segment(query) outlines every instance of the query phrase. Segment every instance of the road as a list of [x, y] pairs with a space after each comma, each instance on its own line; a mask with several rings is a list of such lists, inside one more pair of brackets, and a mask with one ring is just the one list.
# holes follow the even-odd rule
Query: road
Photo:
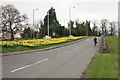
[[80, 41], [77, 43], [71, 44], [71, 45], [58, 48], [50, 50], [37, 52], [30, 53], [26, 54], [22, 54], [16, 55], [6, 56], [2, 57], [2, 74], [3, 78], [80, 78], [80, 77], [82, 73], [85, 69], [87, 65], [90, 61], [94, 54], [96, 54], [98, 50], [98, 48], [100, 44], [100, 36], [98, 39], [98, 45], [95, 47], [93, 44], [93, 37], [85, 39], [84, 39]]

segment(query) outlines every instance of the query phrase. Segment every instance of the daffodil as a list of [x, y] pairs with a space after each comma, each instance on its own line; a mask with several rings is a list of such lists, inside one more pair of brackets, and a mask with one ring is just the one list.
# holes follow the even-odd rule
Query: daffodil
[[38, 39], [30, 40], [26, 40], [12, 41], [0, 41], [0, 45], [5, 46], [9, 46], [7, 47], [12, 46], [16, 46], [17, 44], [17, 46], [21, 45], [24, 46], [33, 47], [41, 45], [44, 45], [58, 43], [65, 42], [69, 40], [76, 40], [84, 37], [85, 36], [81, 36], [77, 37], [69, 37], [71, 38], [68, 37], [58, 38], [44, 39]]

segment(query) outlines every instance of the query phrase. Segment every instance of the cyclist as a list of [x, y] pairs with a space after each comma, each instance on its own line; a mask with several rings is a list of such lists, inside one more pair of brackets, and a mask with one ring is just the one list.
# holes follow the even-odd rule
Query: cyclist
[[96, 47], [97, 42], [97, 38], [95, 36], [94, 40], [94, 44]]

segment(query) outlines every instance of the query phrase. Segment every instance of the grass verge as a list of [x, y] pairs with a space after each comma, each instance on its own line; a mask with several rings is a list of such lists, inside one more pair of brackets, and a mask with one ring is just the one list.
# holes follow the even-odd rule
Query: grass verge
[[[118, 64], [119, 68], [118, 66], [118, 72], [119, 80], [120, 80], [120, 61], [119, 63], [120, 59], [120, 54], [118, 54]], [[118, 53], [120, 53], [120, 35], [118, 38]]]
[[89, 66], [89, 67], [86, 74], [85, 73], [85, 78], [118, 78], [118, 38], [116, 37], [108, 36], [110, 37], [106, 37], [106, 38], [112, 49], [112, 52], [109, 54], [104, 54], [100, 53], [102, 54], [97, 54], [94, 58]]

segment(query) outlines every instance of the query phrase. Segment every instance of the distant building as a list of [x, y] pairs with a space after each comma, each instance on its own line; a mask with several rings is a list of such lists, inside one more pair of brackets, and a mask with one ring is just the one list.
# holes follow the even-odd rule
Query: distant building
[[16, 39], [20, 39], [21, 37], [21, 31], [18, 27], [15, 31], [14, 38]]
[[9, 31], [5, 31], [4, 33], [3, 31], [2, 38], [5, 39], [11, 39], [11, 32]]
[[[11, 39], [11, 35], [12, 35], [10, 30], [8, 30], [6, 31], [0, 33], [0, 36], [1, 34], [0, 39], [4, 40], [9, 39]], [[14, 34], [14, 39], [20, 39], [21, 37], [21, 29], [20, 28], [16, 28], [16, 31], [15, 29], [13, 36]]]

